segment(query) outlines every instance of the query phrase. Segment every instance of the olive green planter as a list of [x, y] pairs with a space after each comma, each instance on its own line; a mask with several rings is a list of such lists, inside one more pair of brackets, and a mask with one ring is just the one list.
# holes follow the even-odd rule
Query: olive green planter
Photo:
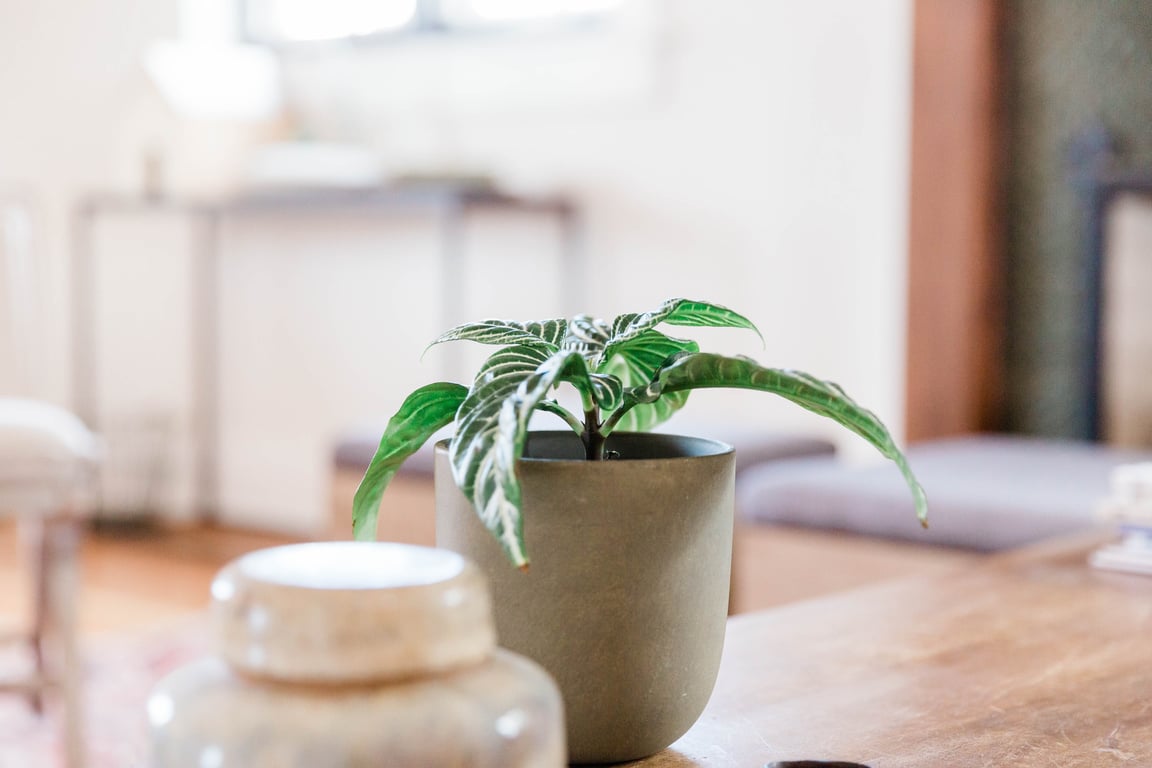
[[516, 570], [453, 481], [445, 441], [436, 450], [437, 544], [471, 558], [491, 580], [499, 644], [540, 662], [559, 683], [567, 712], [570, 761], [585, 763], [625, 761], [656, 753], [680, 737], [698, 718], [711, 694], [721, 656], [727, 610], [732, 546], [734, 465], [732, 448], [716, 441], [656, 434], [613, 433], [606, 448], [620, 455], [618, 460], [586, 461], [579, 437], [571, 432], [532, 432], [517, 470], [522, 485], [524, 533], [531, 566], [527, 572]]

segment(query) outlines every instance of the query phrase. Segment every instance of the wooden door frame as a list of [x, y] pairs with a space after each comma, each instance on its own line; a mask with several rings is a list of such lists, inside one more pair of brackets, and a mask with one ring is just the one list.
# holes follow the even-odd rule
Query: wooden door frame
[[906, 370], [906, 439], [910, 442], [1001, 427], [1003, 358], [1003, 300], [999, 226], [1000, 176], [1000, 34], [1002, 11], [1000, 0], [913, 0], [913, 61]]

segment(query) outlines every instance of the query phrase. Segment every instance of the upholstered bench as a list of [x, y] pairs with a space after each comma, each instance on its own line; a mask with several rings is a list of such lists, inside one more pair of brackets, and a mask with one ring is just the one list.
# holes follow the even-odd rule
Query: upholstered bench
[[927, 491], [930, 505], [930, 527], [923, 531], [915, 519], [911, 499], [898, 470], [890, 463], [854, 467], [827, 456], [751, 467], [740, 475], [737, 485], [738, 514], [745, 523], [801, 526], [983, 551], [999, 550], [1094, 527], [1094, 508], [1109, 492], [1109, 473], [1119, 464], [1152, 460], [1152, 452], [1119, 450], [1092, 443], [1021, 437], [987, 435], [932, 441], [913, 446], [908, 452], [910, 463]]

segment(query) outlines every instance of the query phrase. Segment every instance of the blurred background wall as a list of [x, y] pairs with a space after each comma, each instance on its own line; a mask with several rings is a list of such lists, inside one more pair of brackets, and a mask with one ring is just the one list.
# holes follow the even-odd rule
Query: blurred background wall
[[[152, 42], [189, 35], [188, 10], [173, 0], [104, 0], [92, 3], [0, 1], [0, 180], [23, 189], [34, 202], [39, 292], [34, 394], [67, 404], [70, 393], [70, 210], [84, 195], [111, 190], [138, 195], [156, 174], [173, 196], [241, 187], [252, 151], [270, 139], [352, 146], [377, 158], [384, 173], [481, 173], [524, 193], [559, 191], [574, 198], [585, 213], [585, 310], [602, 315], [645, 309], [674, 294], [704, 298], [742, 310], [765, 330], [767, 349], [748, 333], [703, 334], [709, 345], [835, 379], [900, 433], [903, 417], [906, 195], [911, 6], [909, 0], [863, 3], [623, 2], [624, 13], [600, 35], [454, 41], [445, 36], [376, 45], [316, 45], [277, 54], [283, 111], [253, 123], [190, 118], [172, 112], [140, 65]], [[444, 317], [435, 216], [419, 210], [397, 215], [339, 212], [225, 218], [221, 236], [221, 500], [225, 521], [308, 533], [326, 520], [328, 458], [332, 442], [345, 428], [386, 420], [409, 390], [477, 357], [473, 350], [436, 349], [419, 358]], [[103, 216], [95, 227], [97, 320], [100, 405], [108, 423], [157, 412], [171, 421], [167, 515], [188, 515], [192, 478], [189, 284], [197, 230], [179, 213]], [[551, 316], [564, 309], [571, 286], [560, 285], [554, 227], [546, 221], [508, 214], [482, 214], [469, 222], [464, 302], [448, 310], [455, 318]], [[798, 409], [750, 393], [694, 394], [692, 421], [735, 421], [777, 429], [827, 433], [856, 451], [859, 443]]]
[[[1152, 167], [1152, 90], [1147, 86], [1152, 69], [1152, 2], [1083, 3], [1076, 0], [1008, 0], [1005, 4], [1005, 214], [1004, 237], [1007, 295], [1005, 384], [1008, 428], [1028, 433], [1077, 438], [1094, 437], [1088, 395], [1093, 369], [1085, 364], [1093, 338], [1089, 314], [1096, 285], [1089, 279], [1094, 257], [1087, 244], [1090, 209], [1083, 185], [1101, 171]], [[1115, 142], [1111, 147], [1091, 147], [1101, 140]]]

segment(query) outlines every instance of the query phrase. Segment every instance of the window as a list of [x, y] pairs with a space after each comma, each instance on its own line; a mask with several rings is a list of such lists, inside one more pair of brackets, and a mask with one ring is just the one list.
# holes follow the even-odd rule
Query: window
[[618, 0], [447, 0], [442, 4], [444, 21], [447, 25], [455, 27], [516, 24], [545, 21], [570, 21], [611, 11], [620, 1]]
[[246, 5], [245, 21], [249, 36], [260, 42], [286, 42], [309, 41], [362, 37], [401, 30], [414, 24], [418, 15], [418, 0], [310, 0], [250, 0]]
[[347, 40], [379, 38], [392, 35], [437, 32], [494, 31], [519, 30], [571, 24], [597, 18], [615, 9], [623, 0], [323, 0], [246, 0], [243, 16], [246, 35], [253, 41], [273, 44], [328, 40]]

